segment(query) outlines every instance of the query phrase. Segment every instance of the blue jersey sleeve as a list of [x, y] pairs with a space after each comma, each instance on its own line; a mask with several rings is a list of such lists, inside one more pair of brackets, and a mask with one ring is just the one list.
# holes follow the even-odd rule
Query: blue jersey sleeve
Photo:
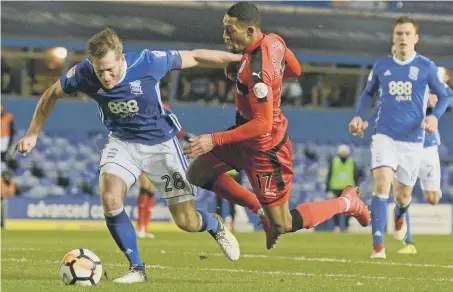
[[174, 70], [181, 70], [182, 61], [181, 57], [178, 51], [151, 51], [147, 50], [146, 55], [146, 61], [150, 64], [151, 68], [151, 75], [157, 80], [162, 79], [169, 71]]
[[81, 90], [81, 85], [83, 81], [83, 78], [82, 73], [86, 67], [90, 65], [88, 60], [84, 60], [73, 67], [64, 75], [60, 78], [60, 83], [62, 88], [65, 93], [69, 94], [74, 93]]
[[438, 68], [433, 61], [431, 62], [428, 70], [428, 85], [432, 92], [438, 96], [438, 102], [435, 107], [432, 113], [435, 116], [439, 119], [442, 114], [446, 111], [447, 107], [451, 104], [453, 97], [447, 90], [448, 86], [439, 78], [438, 73]]
[[373, 67], [373, 68], [368, 77], [368, 79], [367, 84], [365, 89], [360, 96], [358, 102], [356, 109], [355, 116], [359, 116], [363, 119], [368, 110], [372, 104], [374, 98], [380, 87], [378, 75], [376, 74], [377, 64], [377, 62]]

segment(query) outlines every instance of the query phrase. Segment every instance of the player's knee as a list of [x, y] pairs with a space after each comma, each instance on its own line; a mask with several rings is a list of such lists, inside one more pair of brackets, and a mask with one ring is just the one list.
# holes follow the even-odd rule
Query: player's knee
[[105, 191], [101, 193], [101, 199], [103, 206], [105, 212], [109, 212], [111, 211], [118, 210], [123, 205], [122, 198], [121, 194], [116, 194], [113, 192], [109, 191]]
[[402, 206], [406, 205], [411, 199], [411, 195], [410, 193], [402, 192], [397, 192], [399, 193], [395, 193], [395, 199], [398, 204]]
[[375, 177], [374, 180], [374, 192], [377, 194], [388, 194], [390, 191], [390, 184], [392, 183], [385, 178], [383, 177]]
[[439, 202], [440, 198], [440, 192], [438, 191], [424, 191], [424, 194], [426, 199], [431, 205], [435, 205]]

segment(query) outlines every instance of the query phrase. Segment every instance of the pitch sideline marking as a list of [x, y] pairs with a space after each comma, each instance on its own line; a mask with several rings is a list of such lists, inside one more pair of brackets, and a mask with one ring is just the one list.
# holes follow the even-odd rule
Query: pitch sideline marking
[[[308, 273], [298, 272], [276, 271], [265, 271], [255, 270], [237, 269], [215, 268], [204, 268], [182, 267], [176, 267], [157, 265], [148, 265], [146, 269], [164, 269], [187, 270], [193, 271], [194, 270], [212, 272], [239, 273], [247, 273], [267, 275], [301, 276], [310, 277], [344, 278], [356, 279], [357, 278], [369, 280], [417, 280], [421, 280], [426, 281], [427, 279], [423, 278], [387, 277], [389, 276], [373, 276], [349, 274], [324, 274]], [[30, 261], [23, 257], [21, 258], [4, 258], [0, 261], [5, 262], [16, 262], [25, 263]], [[453, 282], [453, 278], [427, 278], [429, 280], [437, 282]], [[62, 261], [40, 260], [41, 261], [30, 260], [33, 262], [37, 262], [49, 264], [58, 264]], [[114, 263], [111, 264], [107, 263], [102, 266], [128, 267], [128, 264]]]

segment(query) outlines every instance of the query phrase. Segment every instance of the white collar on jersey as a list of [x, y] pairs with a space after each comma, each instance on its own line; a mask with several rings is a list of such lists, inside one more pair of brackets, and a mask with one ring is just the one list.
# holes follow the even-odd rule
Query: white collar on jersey
[[402, 61], [398, 59], [397, 59], [396, 55], [393, 55], [393, 59], [397, 64], [402, 65], [406, 65], [412, 62], [415, 58], [417, 54], [418, 53], [414, 51], [413, 56], [410, 58], [404, 61]]
[[118, 82], [117, 84], [121, 83], [125, 78], [126, 77], [126, 73], [128, 68], [127, 67], [127, 62], [125, 58], [123, 65], [124, 70], [123, 74], [121, 78]]

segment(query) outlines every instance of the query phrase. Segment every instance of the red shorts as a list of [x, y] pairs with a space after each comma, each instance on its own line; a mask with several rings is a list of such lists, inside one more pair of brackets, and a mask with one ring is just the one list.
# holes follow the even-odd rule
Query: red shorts
[[217, 146], [208, 155], [213, 167], [219, 174], [233, 169], [240, 170], [244, 170], [259, 201], [263, 206], [270, 207], [278, 206], [285, 203], [289, 200], [290, 190], [293, 175], [292, 166], [292, 158], [291, 143], [289, 138], [286, 134], [281, 142], [273, 148], [266, 151], [250, 149], [239, 143]]

